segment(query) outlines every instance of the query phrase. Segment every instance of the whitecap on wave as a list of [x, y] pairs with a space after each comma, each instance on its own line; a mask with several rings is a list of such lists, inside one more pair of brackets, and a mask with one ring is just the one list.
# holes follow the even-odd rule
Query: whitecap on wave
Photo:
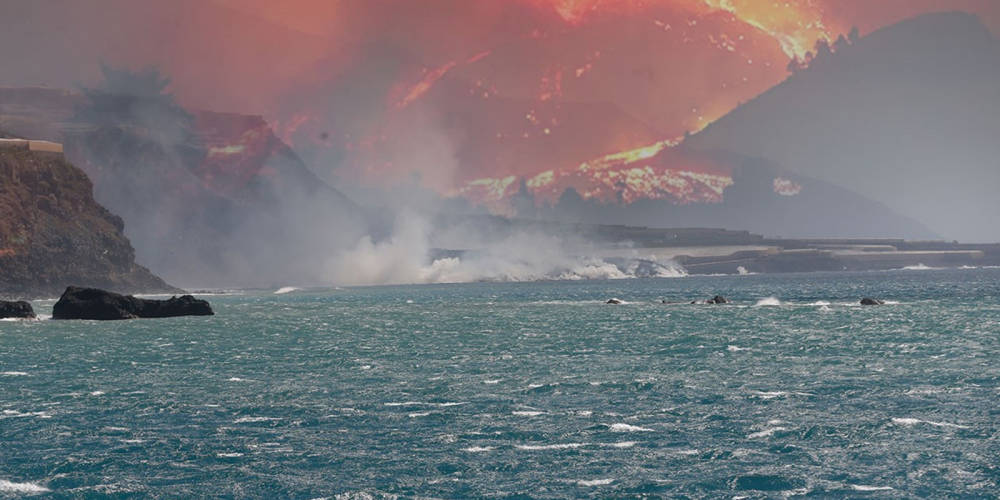
[[444, 407], [449, 407], [465, 405], [469, 403], [463, 402], [449, 402], [439, 403], [427, 402], [408, 401], [404, 402], [391, 402], [383, 403], [384, 406], [395, 407], [423, 406]]
[[296, 287], [282, 287], [275, 291], [274, 294], [285, 294], [301, 290], [300, 288]]
[[614, 479], [610, 478], [605, 479], [583, 480], [576, 481], [578, 485], [585, 486], [595, 486], [608, 485], [614, 482]]
[[892, 418], [892, 423], [899, 426], [905, 426], [907, 427], [922, 424], [938, 427], [946, 428], [969, 429], [969, 426], [962, 425], [943, 422], [937, 422], [912, 418]]
[[262, 422], [279, 421], [283, 418], [270, 417], [240, 417], [233, 422], [236, 423], [255, 423]]
[[524, 416], [531, 417], [543, 415], [545, 414], [545, 412], [539, 411], [513, 411], [512, 414], [516, 416]]
[[576, 449], [587, 445], [584, 443], [561, 443], [563, 444], [540, 445], [516, 445], [515, 447], [520, 450], [531, 451]]
[[907, 266], [901, 269], [904, 269], [902, 270], [915, 271], [939, 270], [944, 268], [931, 267], [926, 265], [922, 263], [920, 263], [914, 266]]
[[[333, 497], [333, 500], [399, 500], [400, 496], [392, 494], [378, 492], [372, 493], [365, 491], [358, 491], [356, 492], [351, 492], [338, 494]], [[317, 498], [316, 500], [331, 500], [327, 498]]]
[[858, 491], [889, 491], [895, 489], [887, 486], [879, 486], [857, 485], [850, 485], [851, 489]]
[[618, 448], [622, 449], [634, 447], [638, 443], [634, 441], [626, 441], [613, 443], [606, 445], [613, 448]]
[[777, 432], [787, 431], [788, 429], [784, 427], [774, 427], [772, 428], [764, 429], [764, 430], [750, 434], [746, 437], [749, 439], [756, 439], [760, 438], [773, 436]]
[[515, 449], [527, 451], [548, 451], [559, 450], [576, 449], [586, 447], [599, 447], [625, 449], [635, 447], [638, 443], [634, 441], [624, 441], [626, 442], [602, 443], [564, 443], [544, 445], [529, 445], [525, 444], [519, 445], [515, 445]]
[[752, 397], [762, 399], [775, 399], [790, 396], [814, 396], [814, 394], [805, 392], [770, 391], [752, 391]]
[[37, 484], [28, 482], [18, 483], [0, 479], [0, 493], [7, 493], [33, 495], [49, 492], [52, 490]]
[[782, 304], [780, 300], [774, 297], [764, 298], [759, 300], [755, 305], [756, 307], [777, 306], [781, 306]]
[[609, 430], [612, 432], [654, 432], [654, 429], [646, 428], [638, 426], [635, 426], [623, 423], [617, 423], [609, 426]]
[[0, 420], [12, 418], [28, 418], [35, 417], [39, 418], [46, 419], [52, 418], [52, 416], [44, 411], [34, 412], [22, 412], [15, 410], [11, 410], [7, 409], [0, 412]]

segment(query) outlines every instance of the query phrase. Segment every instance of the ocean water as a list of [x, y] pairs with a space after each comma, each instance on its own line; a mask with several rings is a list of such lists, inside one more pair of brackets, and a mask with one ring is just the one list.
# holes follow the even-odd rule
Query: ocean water
[[[385, 287], [314, 290], [251, 291], [209, 296], [217, 316], [118, 322], [0, 322], [0, 498], [289, 498], [293, 499], [474, 498], [998, 498], [1000, 494], [1000, 269], [863, 273]], [[717, 293], [736, 301], [730, 305], [664, 305], [659, 302], [706, 299]], [[855, 306], [864, 295], [891, 301], [882, 307]], [[43, 314], [51, 310], [51, 301], [35, 305]], [[627, 304], [603, 305], [614, 296]]]

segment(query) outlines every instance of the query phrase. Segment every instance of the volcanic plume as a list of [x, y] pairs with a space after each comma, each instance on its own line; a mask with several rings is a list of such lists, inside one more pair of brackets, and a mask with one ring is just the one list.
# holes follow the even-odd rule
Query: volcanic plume
[[558, 197], [558, 190], [570, 186], [608, 202], [662, 197], [666, 184], [677, 183], [678, 175], [711, 176], [719, 196], [680, 194], [666, 197], [677, 203], [719, 202], [729, 179], [715, 166], [694, 162], [670, 163], [680, 155], [662, 152], [654, 167], [625, 174], [593, 174], [603, 158], [677, 143], [786, 78], [790, 67], [805, 67], [813, 57], [834, 50], [855, 26], [862, 34], [909, 16], [933, 10], [963, 8], [995, 20], [999, 10], [989, 2], [842, 2], [803, 0], [782, 3], [745, 0], [638, 1], [634, 0], [519, 0], [504, 2], [462, 2], [435, 0], [417, 3], [383, 0], [372, 2], [300, 2], [292, 5], [313, 5], [325, 21], [298, 19], [295, 13], [251, 3], [240, 8], [317, 33], [336, 32], [342, 39], [332, 53], [314, 65], [298, 89], [274, 107], [282, 133], [320, 173], [338, 181], [377, 186], [412, 184], [493, 206], [526, 184], [540, 203]]
[[[16, 49], [0, 54], [0, 84], [68, 86], [75, 82], [91, 83], [98, 75], [98, 62], [137, 69], [154, 65], [173, 80], [170, 90], [186, 108], [262, 115], [320, 176], [337, 184], [384, 188], [408, 186], [494, 205], [524, 185], [533, 190], [538, 204], [558, 197], [557, 191], [569, 186], [598, 200], [622, 204], [646, 197], [681, 203], [712, 203], [722, 201], [732, 167], [698, 163], [689, 155], [670, 151], [676, 144], [784, 80], [790, 72], [842, 46], [853, 27], [863, 34], [923, 12], [959, 9], [977, 14], [995, 30], [1000, 29], [1000, 4], [989, 0], [715, 0], [290, 0], [159, 0], [5, 1], [0, 43]], [[603, 159], [656, 149], [654, 165], [607, 162]], [[707, 190], [670, 187], [686, 182], [708, 186]]]

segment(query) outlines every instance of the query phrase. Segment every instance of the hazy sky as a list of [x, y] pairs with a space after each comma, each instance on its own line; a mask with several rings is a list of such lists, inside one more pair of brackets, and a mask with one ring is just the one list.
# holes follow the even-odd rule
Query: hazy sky
[[99, 81], [98, 61], [134, 68], [157, 66], [174, 81], [169, 89], [189, 108], [260, 114], [324, 177], [380, 186], [412, 184], [434, 192], [492, 202], [510, 195], [520, 183], [588, 189], [575, 178], [552, 181], [586, 163], [614, 165], [616, 154], [632, 151], [631, 158], [657, 154], [660, 169], [719, 177], [707, 180], [724, 187], [728, 173], [726, 165], [697, 163], [690, 154], [663, 151], [786, 79], [790, 60], [808, 58], [818, 40], [835, 40], [857, 26], [864, 35], [898, 21], [929, 12], [960, 10], [977, 14], [994, 33], [1000, 33], [1000, 2], [989, 0], [504, 0], [167, 0], [152, 2], [121, 0], [0, 0], [5, 15], [0, 20], [0, 44], [10, 49], [0, 54], [0, 85], [68, 86]]

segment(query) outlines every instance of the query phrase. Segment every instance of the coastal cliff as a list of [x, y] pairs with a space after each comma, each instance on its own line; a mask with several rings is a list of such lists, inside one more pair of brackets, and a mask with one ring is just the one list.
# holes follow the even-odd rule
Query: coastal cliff
[[0, 296], [10, 298], [56, 297], [69, 285], [101, 287], [127, 293], [174, 292], [178, 291], [135, 262], [135, 251], [123, 233], [124, 221], [94, 201], [92, 183], [83, 171], [66, 162], [59, 153], [33, 151], [17, 147], [0, 147]]

